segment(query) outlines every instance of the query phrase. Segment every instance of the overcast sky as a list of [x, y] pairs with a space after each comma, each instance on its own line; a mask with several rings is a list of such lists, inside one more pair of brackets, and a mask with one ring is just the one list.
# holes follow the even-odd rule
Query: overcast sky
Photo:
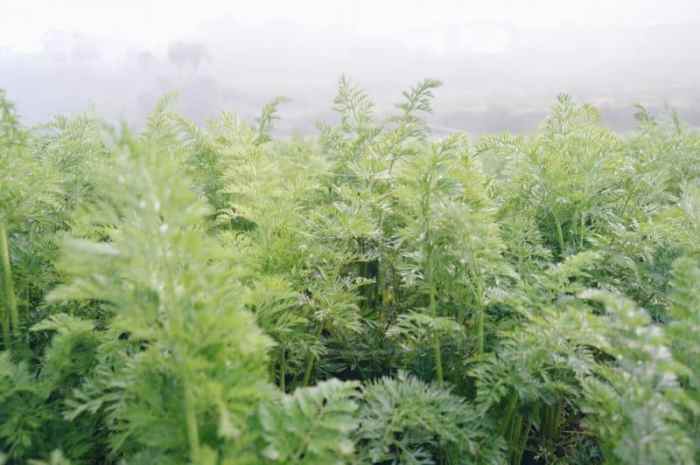
[[347, 73], [374, 92], [379, 100], [394, 98], [395, 91], [422, 77], [440, 78], [447, 83], [435, 110], [476, 117], [487, 107], [509, 125], [515, 113], [536, 112], [558, 92], [570, 92], [581, 98], [628, 107], [636, 100], [691, 107], [700, 100], [698, 56], [700, 52], [700, 0], [245, 0], [200, 0], [193, 2], [170, 0], [0, 0], [0, 88], [5, 88], [28, 120], [36, 121], [56, 113], [79, 111], [90, 103], [112, 116], [141, 117], [158, 95], [173, 88], [182, 91], [187, 108], [200, 118], [234, 106], [244, 112], [280, 92], [294, 99], [288, 111], [299, 118], [313, 118], [329, 107], [338, 74]]
[[[623, 27], [642, 27], [661, 24], [700, 22], [700, 6], [697, 0], [413, 0], [243, 0], [200, 0], [192, 3], [169, 0], [5, 0], [0, 3], [0, 46], [26, 51], [41, 50], [44, 35], [51, 30], [78, 32], [112, 41], [135, 43], [154, 49], [165, 47], [175, 37], [199, 33], [208, 20], [229, 16], [246, 25], [275, 20], [286, 20], [310, 28], [342, 28], [357, 34], [388, 35], [409, 41], [415, 29], [439, 30], [447, 25], [476, 22], [499, 23], [525, 28], [555, 28], [573, 26], [588, 28]], [[436, 48], [441, 45], [436, 37]]]

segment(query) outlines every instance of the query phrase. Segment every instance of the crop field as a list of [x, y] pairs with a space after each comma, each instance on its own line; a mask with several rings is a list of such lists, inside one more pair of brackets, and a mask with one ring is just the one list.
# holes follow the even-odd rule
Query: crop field
[[436, 136], [425, 121], [442, 84], [429, 78], [406, 90], [390, 115], [376, 111], [370, 95], [344, 76], [331, 106], [337, 119], [319, 125], [315, 134], [276, 138], [274, 124], [284, 116], [285, 98], [276, 98], [263, 107], [258, 118], [247, 122], [231, 112], [199, 125], [176, 112], [176, 96], [163, 96], [141, 130], [110, 124], [94, 112], [55, 118], [37, 127], [24, 125], [8, 95], [0, 92], [0, 464], [101, 465], [469, 465], [689, 465], [700, 463], [700, 134], [672, 112], [655, 114], [638, 106], [636, 131], [621, 136], [605, 127], [597, 109], [565, 94], [556, 99], [536, 132], [526, 135], [501, 134], [470, 139], [465, 132]]

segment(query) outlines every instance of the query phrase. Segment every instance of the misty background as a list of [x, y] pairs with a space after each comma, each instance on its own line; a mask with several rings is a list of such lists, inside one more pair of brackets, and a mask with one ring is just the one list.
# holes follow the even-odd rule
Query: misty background
[[528, 132], [537, 126], [559, 93], [566, 92], [601, 109], [605, 123], [620, 132], [634, 128], [634, 104], [640, 103], [655, 111], [673, 107], [689, 125], [700, 126], [700, 8], [697, 0], [535, 1], [366, 1], [342, 2], [260, 0], [256, 2], [205, 0], [179, 5], [160, 0], [108, 2], [91, 1], [13, 0], [0, 5], [0, 88], [6, 89], [26, 124], [42, 123], [54, 115], [81, 112], [91, 107], [113, 121], [124, 119], [138, 127], [160, 96], [171, 91], [179, 91], [178, 110], [199, 122], [228, 110], [252, 120], [265, 102], [281, 94], [292, 100], [281, 107], [278, 134], [314, 133], [317, 120], [333, 120], [331, 108], [339, 76], [344, 73], [368, 91], [383, 113], [401, 98], [401, 91], [427, 77], [443, 80], [444, 86], [438, 90], [430, 123], [437, 134], [460, 130], [476, 134], [501, 131]]

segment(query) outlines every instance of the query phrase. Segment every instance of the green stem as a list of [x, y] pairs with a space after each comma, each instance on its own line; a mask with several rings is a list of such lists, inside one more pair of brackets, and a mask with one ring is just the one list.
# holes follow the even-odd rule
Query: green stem
[[484, 336], [485, 314], [484, 309], [480, 307], [479, 311], [478, 334], [478, 354], [480, 355], [484, 353]]
[[[429, 289], [429, 307], [431, 315], [434, 317], [438, 317], [436, 297], [436, 289], [433, 280], [433, 258], [432, 247], [428, 246], [428, 257], [427, 264], [428, 262], [427, 278]], [[444, 382], [444, 378], [439, 334], [434, 334], [433, 339], [433, 345], [435, 361], [437, 382], [441, 384]]]
[[634, 189], [630, 189], [627, 196], [626, 197], [623, 206], [619, 215], [620, 218], [625, 219], [626, 211], [629, 203], [633, 197], [637, 194], [635, 190]]
[[482, 288], [480, 284], [477, 287], [477, 302], [479, 315], [478, 326], [478, 355], [482, 355], [484, 353], [485, 345], [485, 310], [481, 293], [482, 293]]
[[511, 465], [520, 465], [519, 457], [521, 456], [520, 449], [522, 429], [523, 418], [521, 414], [516, 414], [513, 419], [511, 432], [510, 437], [510, 445]]
[[311, 377], [311, 373], [312, 373], [315, 360], [315, 357], [311, 353], [308, 358], [304, 376], [303, 381], [303, 386], [308, 386], [310, 382]]
[[384, 287], [385, 286], [383, 260], [383, 251], [381, 246], [379, 246], [379, 256], [377, 262], [376, 290], [375, 301], [380, 303], [381, 307], [380, 311], [383, 317], [386, 312], [386, 304], [387, 304], [385, 296]]
[[[441, 352], [441, 347], [439, 334], [435, 334], [433, 344], [436, 368], [436, 374], [438, 383], [442, 384], [444, 380], [443, 368]], [[430, 303], [432, 311], [432, 316], [437, 316], [436, 308], [435, 304], [434, 287], [431, 290], [431, 301]]]
[[523, 432], [521, 424], [519, 426], [520, 430], [518, 435], [519, 439], [519, 442], [513, 458], [513, 465], [520, 465], [522, 462], [522, 460], [527, 443], [531, 427], [531, 423], [528, 421]]
[[518, 398], [516, 394], [511, 394], [506, 411], [501, 424], [500, 429], [500, 435], [505, 436], [511, 426], [511, 422], [516, 411]]
[[560, 256], [563, 257], [564, 255], [565, 246], [564, 241], [563, 232], [561, 224], [557, 216], [553, 212], [553, 215], [555, 222], [557, 233], [558, 242], [560, 250]]
[[[425, 279], [429, 290], [429, 309], [430, 313], [434, 318], [438, 316], [436, 297], [436, 289], [433, 276], [434, 266], [431, 219], [432, 212], [431, 207], [431, 191], [428, 189], [422, 203], [422, 211], [424, 219], [424, 239], [423, 246], [426, 259]], [[436, 375], [438, 383], [442, 384], [444, 380], [441, 351], [440, 339], [438, 334], [433, 334], [433, 346], [435, 362]], [[431, 184], [429, 179], [428, 184]]]
[[[304, 376], [303, 381], [303, 386], [308, 386], [310, 382], [315, 362], [315, 357], [313, 353], [310, 353], [308, 358]], [[318, 327], [316, 333], [316, 337], [319, 338], [323, 330], [323, 324], [321, 323]]]
[[560, 420], [563, 406], [561, 402], [557, 402], [556, 404], [549, 406], [544, 406], [543, 421], [542, 430], [543, 436], [554, 442], [558, 439], [560, 432]]
[[[477, 314], [476, 329], [477, 327], [477, 355], [483, 354], [485, 349], [485, 321], [486, 315], [484, 303], [484, 285], [480, 276], [471, 266], [465, 266], [465, 272], [471, 285], [471, 286], [474, 297], [474, 304], [476, 308]], [[477, 262], [472, 251], [470, 261], [473, 263]], [[473, 250], [472, 246], [469, 250]]]
[[286, 356], [285, 349], [282, 349], [280, 359], [280, 369], [279, 378], [280, 388], [282, 392], [286, 392]]
[[190, 456], [192, 464], [195, 465], [199, 462], [200, 455], [200, 449], [198, 428], [193, 394], [187, 380], [184, 380], [184, 401], [188, 438], [190, 449]]
[[11, 337], [18, 334], [19, 322], [18, 312], [11, 267], [7, 231], [5, 224], [0, 221], [0, 273], [3, 279], [3, 292], [6, 312], [2, 317], [2, 326], [5, 348], [8, 349], [11, 345]]

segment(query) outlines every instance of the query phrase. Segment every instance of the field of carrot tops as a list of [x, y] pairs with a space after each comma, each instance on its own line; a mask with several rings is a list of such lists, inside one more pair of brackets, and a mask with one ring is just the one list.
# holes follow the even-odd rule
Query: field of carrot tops
[[428, 79], [405, 91], [393, 114], [378, 115], [369, 96], [345, 77], [332, 104], [339, 118], [308, 137], [274, 138], [274, 123], [284, 112], [284, 98], [269, 102], [255, 121], [243, 121], [231, 112], [200, 126], [175, 112], [173, 97], [163, 97], [140, 132], [110, 125], [91, 112], [25, 128], [5, 93], [0, 99], [0, 463], [72, 465], [342, 465], [519, 464], [546, 465], [692, 465], [700, 461], [700, 134], [671, 114], [653, 115], [639, 106], [637, 131], [621, 136], [605, 128], [596, 109], [562, 94], [536, 132], [526, 136], [504, 134], [472, 140], [460, 133], [434, 138], [424, 120], [441, 82]]

